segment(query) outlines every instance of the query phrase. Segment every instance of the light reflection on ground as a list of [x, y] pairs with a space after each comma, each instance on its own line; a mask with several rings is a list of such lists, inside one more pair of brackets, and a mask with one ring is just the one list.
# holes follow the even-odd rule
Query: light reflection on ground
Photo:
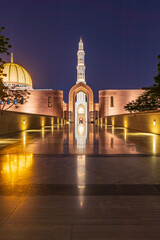
[[160, 150], [158, 147], [158, 143], [160, 140], [160, 136], [154, 134], [134, 131], [124, 128], [99, 125], [101, 126], [96, 126], [92, 124], [80, 124], [77, 126], [72, 125], [62, 126], [48, 126], [38, 130], [28, 130], [24, 132], [19, 133], [1, 137], [0, 142], [1, 153], [24, 154], [28, 153], [37, 154], [47, 154], [45, 153], [54, 154], [110, 154], [139, 154], [143, 153], [148, 154], [159, 154]]

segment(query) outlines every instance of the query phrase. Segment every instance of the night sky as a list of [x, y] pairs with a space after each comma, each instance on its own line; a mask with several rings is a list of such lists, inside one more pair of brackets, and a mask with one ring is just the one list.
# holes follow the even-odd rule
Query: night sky
[[[24, 67], [31, 75], [34, 89], [58, 89], [64, 91], [64, 100], [68, 102], [68, 93], [70, 89], [76, 82], [76, 71], [78, 43], [81, 35], [83, 40], [86, 57], [86, 80], [88, 85], [90, 85], [94, 92], [96, 102], [98, 98], [98, 90], [103, 89], [134, 89], [149, 86], [153, 84], [153, 78], [157, 73], [157, 55], [160, 54], [160, 0], [0, 0], [0, 25], [6, 28], [5, 35], [10, 38], [14, 55], [14, 61]], [[5, 60], [10, 61], [9, 56]]]

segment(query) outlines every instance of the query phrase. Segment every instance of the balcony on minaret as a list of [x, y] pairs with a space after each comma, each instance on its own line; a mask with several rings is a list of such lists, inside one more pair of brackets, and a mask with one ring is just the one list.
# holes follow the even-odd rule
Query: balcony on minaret
[[85, 80], [85, 68], [86, 70], [85, 63], [85, 53], [83, 49], [83, 42], [81, 37], [80, 39], [78, 48], [77, 57], [77, 80], [76, 84], [77, 83], [81, 82], [86, 83]]

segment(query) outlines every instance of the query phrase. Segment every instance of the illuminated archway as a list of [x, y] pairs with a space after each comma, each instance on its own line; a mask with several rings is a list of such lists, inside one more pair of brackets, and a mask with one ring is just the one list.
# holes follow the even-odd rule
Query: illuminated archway
[[88, 120], [86, 121], [89, 121], [89, 115], [90, 117], [89, 113], [94, 111], [93, 93], [92, 89], [87, 85], [81, 82], [73, 86], [70, 90], [69, 95], [69, 99], [68, 104], [69, 102], [69, 108], [68, 108], [70, 116], [69, 115], [69, 119], [71, 122], [75, 122], [75, 99], [76, 95], [80, 92], [82, 92], [86, 95], [87, 101], [87, 116]]

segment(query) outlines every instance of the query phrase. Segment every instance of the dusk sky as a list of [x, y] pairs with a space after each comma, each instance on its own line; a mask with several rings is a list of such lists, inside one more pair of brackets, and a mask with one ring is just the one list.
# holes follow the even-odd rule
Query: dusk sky
[[[0, 6], [1, 10], [0, 17], [0, 25], [6, 27], [5, 35], [10, 38], [14, 55], [14, 62], [19, 64], [25, 68], [31, 75], [34, 89], [56, 89], [64, 91], [64, 100], [68, 102], [68, 93], [70, 89], [76, 82], [76, 72], [78, 43], [81, 35], [84, 43], [84, 48], [86, 55], [86, 81], [91, 87], [94, 92], [96, 102], [98, 98], [98, 90], [103, 89], [134, 89], [149, 86], [153, 84], [153, 78], [157, 73], [157, 55], [160, 54], [160, 0], [0, 0]], [[10, 61], [9, 56], [5, 60]]]

